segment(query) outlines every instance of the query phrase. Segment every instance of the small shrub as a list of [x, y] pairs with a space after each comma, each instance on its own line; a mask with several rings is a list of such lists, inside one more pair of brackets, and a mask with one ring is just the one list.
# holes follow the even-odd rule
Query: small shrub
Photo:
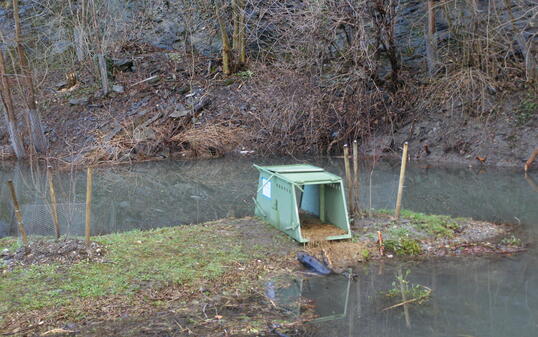
[[522, 244], [521, 240], [515, 236], [513, 235], [512, 235], [509, 237], [504, 238], [499, 242], [503, 245], [510, 246], [521, 246]]
[[368, 249], [363, 249], [360, 254], [361, 254], [362, 260], [364, 261], [368, 261], [370, 257], [370, 253]]
[[252, 71], [248, 70], [240, 72], [239, 72], [234, 75], [238, 76], [236, 77], [243, 78], [247, 79], [253, 77], [254, 73]]
[[404, 238], [402, 237], [396, 240], [387, 240], [384, 242], [385, 250], [394, 254], [398, 256], [414, 256], [422, 254], [422, 249], [418, 241], [414, 239]]

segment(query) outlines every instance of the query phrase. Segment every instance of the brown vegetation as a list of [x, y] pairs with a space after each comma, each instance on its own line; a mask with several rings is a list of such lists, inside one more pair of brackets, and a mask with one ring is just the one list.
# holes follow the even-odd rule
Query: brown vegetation
[[[51, 45], [40, 34], [32, 35], [25, 42], [36, 46], [29, 58], [34, 77], [39, 78], [36, 100], [47, 109], [46, 123], [60, 138], [51, 154], [71, 163], [109, 162], [154, 159], [175, 154], [194, 156], [220, 155], [238, 146], [264, 153], [285, 153], [324, 152], [355, 139], [364, 139], [381, 131], [392, 133], [405, 121], [422, 118], [432, 112], [448, 111], [452, 117], [490, 117], [498, 113], [499, 101], [510, 91], [531, 90], [535, 82], [533, 37], [525, 35], [538, 7], [519, 0], [486, 3], [445, 1], [410, 4], [389, 0], [333, 2], [303, 1], [262, 2], [253, 0], [205, 1], [148, 1], [129, 9], [105, 0], [85, 0], [77, 4], [48, 0], [35, 8], [41, 15], [27, 27], [29, 33], [47, 30], [67, 32], [73, 47], [59, 56], [48, 55]], [[184, 51], [166, 51], [140, 42], [146, 30], [156, 24], [150, 16], [159, 5], [170, 11], [172, 7], [183, 13], [176, 20], [183, 28]], [[195, 45], [202, 33], [221, 41], [221, 58], [202, 56]], [[74, 73], [78, 84], [62, 95], [50, 92], [51, 83]], [[406, 6], [416, 6], [423, 15], [420, 20], [402, 28], [402, 19], [409, 20]], [[129, 59], [134, 65], [131, 72], [114, 68], [112, 58]], [[418, 30], [428, 55], [417, 54], [414, 30]], [[210, 103], [196, 107], [199, 89], [204, 97], [210, 96]], [[142, 100], [147, 100], [146, 111], [134, 111], [133, 103]], [[81, 108], [64, 105], [72, 97], [83, 100]], [[113, 84], [121, 85], [120, 94], [111, 91]], [[177, 103], [183, 104], [185, 109], [174, 111]], [[104, 132], [107, 121], [113, 128]], [[132, 16], [119, 15], [129, 10]]]

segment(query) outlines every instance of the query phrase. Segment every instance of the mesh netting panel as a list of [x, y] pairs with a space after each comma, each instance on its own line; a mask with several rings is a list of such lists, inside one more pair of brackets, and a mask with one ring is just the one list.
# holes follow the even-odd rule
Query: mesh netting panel
[[[51, 236], [55, 235], [55, 231], [51, 205], [47, 204], [22, 204], [21, 211], [23, 215], [23, 223], [28, 235], [36, 235]], [[85, 203], [61, 203], [57, 205], [58, 220], [60, 225], [61, 235], [76, 236], [84, 235], [85, 221]], [[16, 221], [14, 217], [12, 221]]]

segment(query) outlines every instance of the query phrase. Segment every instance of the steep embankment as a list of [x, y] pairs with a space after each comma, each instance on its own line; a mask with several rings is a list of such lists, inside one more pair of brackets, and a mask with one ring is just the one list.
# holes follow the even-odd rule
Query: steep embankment
[[[398, 151], [404, 141], [410, 142], [411, 157], [439, 161], [460, 161], [520, 167], [538, 145], [538, 92], [536, 86], [536, 18], [538, 6], [522, 1], [495, 1], [472, 4], [443, 3], [429, 9], [424, 1], [402, 1], [396, 6], [390, 2], [368, 2], [361, 6], [311, 3], [296, 0], [274, 3], [249, 1], [245, 9], [249, 63], [232, 75], [223, 75], [221, 55], [221, 33], [212, 9], [184, 2], [154, 1], [116, 2], [116, 16], [105, 5], [95, 21], [102, 31], [112, 92], [103, 97], [97, 69], [92, 56], [97, 52], [91, 39], [81, 40], [92, 28], [66, 14], [86, 15], [76, 3], [66, 7], [52, 0], [48, 6], [25, 1], [21, 4], [23, 18], [39, 12], [25, 23], [25, 33], [32, 38], [34, 71], [41, 95], [39, 101], [47, 135], [52, 147], [50, 156], [63, 162], [78, 164], [137, 161], [173, 157], [196, 157], [219, 156], [231, 151], [244, 150], [262, 153], [319, 153], [338, 150], [341, 144], [360, 138], [363, 151], [376, 155]], [[1, 11], [3, 30], [11, 30], [11, 8]], [[1, 144], [10, 143], [5, 130], [0, 128]], [[223, 8], [224, 19], [232, 19], [229, 8]], [[9, 157], [9, 146], [2, 146], [1, 153]]]

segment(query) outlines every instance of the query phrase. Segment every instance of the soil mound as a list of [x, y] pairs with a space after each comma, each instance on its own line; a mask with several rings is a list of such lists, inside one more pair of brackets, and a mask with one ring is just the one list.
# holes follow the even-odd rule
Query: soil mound
[[96, 262], [104, 262], [105, 251], [103, 247], [93, 241], [88, 248], [83, 241], [75, 239], [47, 240], [42, 240], [36, 240], [29, 243], [28, 247], [21, 247], [14, 252], [5, 251], [0, 253], [0, 259], [8, 269], [12, 269], [17, 266], [25, 266], [37, 264], [47, 264], [56, 263], [68, 265], [83, 261]]

